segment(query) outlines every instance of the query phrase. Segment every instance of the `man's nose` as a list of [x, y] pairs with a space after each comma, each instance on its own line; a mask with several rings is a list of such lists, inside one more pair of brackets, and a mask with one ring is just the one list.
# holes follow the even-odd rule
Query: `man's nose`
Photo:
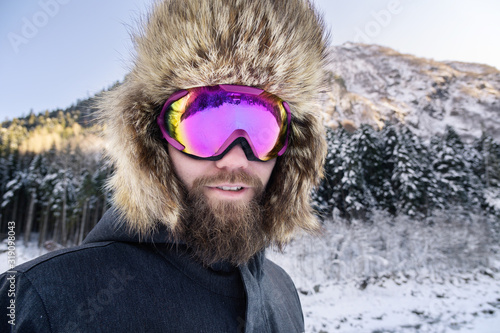
[[239, 143], [233, 147], [226, 153], [222, 159], [215, 161], [216, 166], [221, 169], [233, 170], [242, 169], [246, 169], [249, 162], [243, 149]]

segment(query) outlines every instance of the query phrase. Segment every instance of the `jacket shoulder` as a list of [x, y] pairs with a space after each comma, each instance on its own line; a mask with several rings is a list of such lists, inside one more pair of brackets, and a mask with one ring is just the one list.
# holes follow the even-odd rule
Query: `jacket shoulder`
[[[119, 252], [127, 249], [114, 241], [106, 241], [87, 244], [80, 246], [55, 251], [44, 255], [22, 264], [0, 275], [0, 305], [2, 318], [11, 314], [12, 322], [0, 321], [0, 332], [7, 332], [13, 330], [21, 332], [74, 331], [75, 323], [72, 318], [62, 318], [74, 308], [79, 306], [78, 300], [85, 300], [89, 290], [99, 290], [99, 282], [103, 291], [102, 285], [103, 281], [93, 277], [105, 276], [107, 282], [112, 281], [116, 287], [124, 288], [131, 279], [128, 272], [123, 272], [116, 263], [109, 274], [104, 275], [106, 269], [113, 265], [113, 261], [122, 262], [123, 258], [119, 256]], [[58, 305], [64, 310], [57, 310]]]
[[264, 269], [266, 273], [272, 280], [282, 283], [285, 287], [291, 291], [296, 292], [296, 288], [291, 278], [287, 272], [281, 267], [272, 261], [266, 258], [264, 264]]
[[17, 266], [10, 270], [20, 273], [27, 273], [33, 270], [36, 270], [40, 268], [56, 264], [58, 265], [61, 261], [70, 260], [76, 256], [80, 256], [84, 255], [90, 250], [95, 250], [104, 247], [106, 247], [116, 242], [113, 241], [104, 241], [102, 242], [98, 242], [62, 249], [47, 253], [24, 263]]
[[269, 321], [280, 326], [287, 325], [286, 331], [291, 332], [304, 332], [304, 319], [301, 305], [297, 290], [291, 278], [285, 270], [270, 260], [266, 258], [264, 265], [264, 274], [263, 293], [265, 295], [265, 301], [272, 310], [268, 312]]

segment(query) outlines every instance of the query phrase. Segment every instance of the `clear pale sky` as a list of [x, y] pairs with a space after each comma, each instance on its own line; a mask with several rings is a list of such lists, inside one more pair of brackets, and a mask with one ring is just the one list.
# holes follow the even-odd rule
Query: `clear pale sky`
[[[32, 109], [36, 114], [48, 110], [68, 107], [79, 98], [85, 98], [123, 78], [128, 71], [132, 52], [128, 29], [135, 26], [135, 19], [148, 8], [153, 0], [23, 0], [23, 1], [0, 1], [0, 121], [28, 114]], [[325, 20], [332, 31], [332, 45], [338, 45], [350, 41], [379, 44], [393, 48], [401, 52], [438, 60], [455, 60], [488, 64], [500, 69], [500, 0], [359, 0], [355, 1], [327, 0], [315, 0], [316, 5], [323, 13]]]

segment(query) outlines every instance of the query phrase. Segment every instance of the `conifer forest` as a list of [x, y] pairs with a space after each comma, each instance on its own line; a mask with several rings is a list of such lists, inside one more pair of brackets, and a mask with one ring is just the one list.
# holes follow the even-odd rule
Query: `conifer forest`
[[[18, 240], [31, 241], [34, 233], [38, 238], [38, 244], [42, 247], [48, 240], [64, 246], [81, 243], [85, 236], [99, 220], [108, 207], [108, 194], [105, 189], [105, 180], [112, 170], [104, 161], [99, 136], [100, 128], [94, 124], [89, 115], [91, 109], [89, 100], [84, 100], [67, 109], [27, 116], [2, 123], [0, 135], [0, 234], [6, 235], [8, 221], [15, 221]], [[84, 110], [84, 114], [76, 108]]]
[[[422, 139], [400, 123], [386, 123], [379, 130], [367, 125], [348, 130], [341, 127], [327, 130], [328, 151], [325, 167], [325, 177], [313, 195], [313, 205], [323, 223], [333, 223], [336, 217], [345, 220], [369, 221], [373, 213], [382, 211], [393, 216], [407, 216], [419, 221], [438, 211], [461, 211], [486, 217], [494, 231], [498, 232], [500, 216], [500, 143], [486, 135], [466, 143], [451, 126], [442, 134]], [[0, 233], [5, 237], [9, 221], [16, 221], [16, 232], [25, 242], [37, 240], [40, 246], [49, 241], [65, 246], [80, 243], [110, 205], [108, 192], [105, 186], [106, 179], [113, 171], [103, 158], [100, 134], [102, 129], [93, 121], [91, 99], [80, 101], [67, 109], [35, 114], [2, 122], [0, 132]]]

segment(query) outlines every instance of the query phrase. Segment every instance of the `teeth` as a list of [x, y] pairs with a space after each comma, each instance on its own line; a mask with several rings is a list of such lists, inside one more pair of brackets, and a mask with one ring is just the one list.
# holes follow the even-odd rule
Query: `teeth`
[[220, 187], [216, 187], [219, 189], [226, 191], [238, 191], [242, 189], [242, 187], [235, 187], [224, 186]]

